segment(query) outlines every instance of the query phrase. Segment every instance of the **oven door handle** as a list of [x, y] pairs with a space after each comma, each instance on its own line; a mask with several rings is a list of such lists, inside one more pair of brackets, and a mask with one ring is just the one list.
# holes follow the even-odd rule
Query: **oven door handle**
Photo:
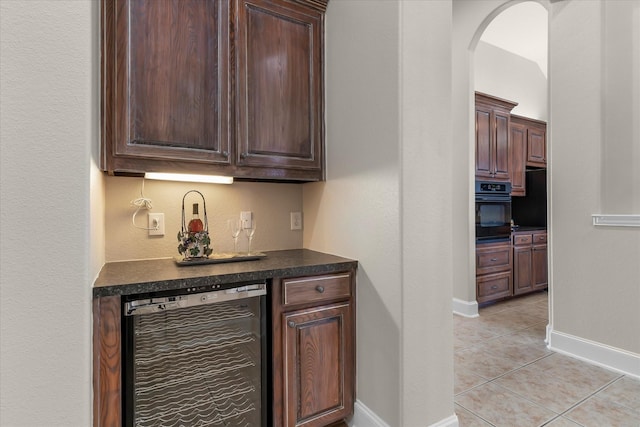
[[132, 316], [163, 312], [170, 310], [217, 303], [234, 300], [256, 297], [266, 295], [266, 283], [256, 284], [244, 285], [237, 287], [224, 290], [215, 291], [193, 294], [188, 294], [164, 297], [158, 297], [129, 301], [124, 304], [124, 316]]

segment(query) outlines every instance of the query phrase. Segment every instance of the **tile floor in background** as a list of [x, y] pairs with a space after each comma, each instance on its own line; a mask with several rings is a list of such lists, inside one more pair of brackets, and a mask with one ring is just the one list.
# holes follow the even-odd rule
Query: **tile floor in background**
[[548, 315], [547, 292], [543, 291], [497, 303], [480, 309], [479, 318], [470, 318], [454, 315], [455, 409], [461, 427], [491, 426], [504, 427], [530, 427], [543, 425], [553, 427], [640, 427], [640, 380], [548, 350], [544, 342]]

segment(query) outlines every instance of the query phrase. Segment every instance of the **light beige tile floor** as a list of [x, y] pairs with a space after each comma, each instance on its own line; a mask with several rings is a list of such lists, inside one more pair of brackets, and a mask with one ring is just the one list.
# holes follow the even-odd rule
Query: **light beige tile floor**
[[460, 427], [532, 427], [536, 426], [565, 427], [640, 427], [640, 380], [550, 351], [544, 342], [548, 315], [547, 292], [538, 292], [480, 308], [479, 318], [467, 318], [454, 315], [454, 338], [455, 408]]

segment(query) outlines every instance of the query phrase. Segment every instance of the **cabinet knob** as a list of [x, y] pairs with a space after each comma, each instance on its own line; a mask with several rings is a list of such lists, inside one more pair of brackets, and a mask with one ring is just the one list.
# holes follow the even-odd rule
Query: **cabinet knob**
[[225, 151], [224, 151], [221, 153], [223, 157], [228, 158], [229, 156], [229, 152]]
[[240, 153], [240, 157], [241, 159], [245, 159], [247, 156], [247, 154], [243, 152], [244, 153]]
[[289, 322], [288, 320], [288, 326], [292, 328], [295, 328], [296, 326], [295, 322], [290, 320]]
[[322, 286], [317, 286], [316, 288], [317, 292], [322, 293], [324, 293], [324, 287]]

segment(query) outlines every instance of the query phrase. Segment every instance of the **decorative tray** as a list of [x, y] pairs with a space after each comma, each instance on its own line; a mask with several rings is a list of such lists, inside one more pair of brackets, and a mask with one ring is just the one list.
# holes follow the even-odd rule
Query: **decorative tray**
[[201, 257], [186, 259], [180, 256], [173, 257], [178, 266], [185, 266], [209, 264], [222, 263], [236, 262], [256, 260], [266, 257], [266, 253], [256, 252], [251, 253], [214, 253], [206, 257]]

